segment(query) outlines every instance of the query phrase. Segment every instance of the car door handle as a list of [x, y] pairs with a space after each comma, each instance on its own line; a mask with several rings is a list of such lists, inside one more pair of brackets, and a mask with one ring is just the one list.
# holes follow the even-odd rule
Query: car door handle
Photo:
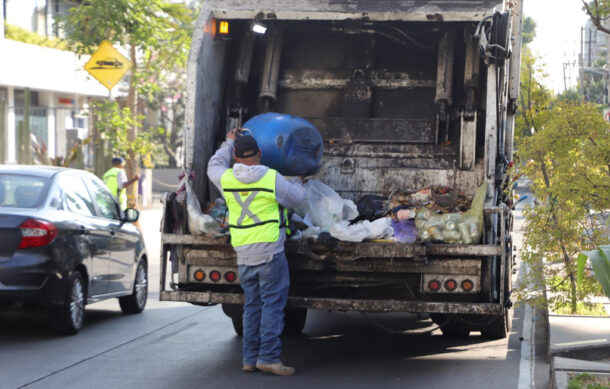
[[83, 226], [81, 226], [79, 230], [79, 233], [82, 235], [89, 235], [90, 231], [90, 230], [87, 229]]

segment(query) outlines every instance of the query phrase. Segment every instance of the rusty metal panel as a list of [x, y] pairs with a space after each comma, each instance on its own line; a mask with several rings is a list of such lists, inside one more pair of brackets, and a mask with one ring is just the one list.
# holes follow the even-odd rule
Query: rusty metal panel
[[418, 190], [431, 184], [451, 186], [469, 195], [473, 195], [483, 179], [482, 162], [478, 163], [474, 170], [465, 170], [442, 168], [448, 163], [456, 163], [439, 160], [436, 167], [426, 166], [424, 160], [419, 161], [406, 158], [403, 160], [395, 158], [354, 158], [355, 168], [352, 170], [342, 171], [341, 167], [344, 162], [345, 158], [335, 157], [330, 157], [325, 160], [328, 167], [326, 171], [320, 175], [319, 180], [328, 184], [332, 187], [343, 197], [356, 200], [365, 194], [387, 195], [394, 191], [411, 191]]
[[[350, 71], [347, 69], [331, 70], [321, 69], [305, 69], [297, 68], [295, 69], [287, 69], [283, 72], [282, 77], [279, 81], [279, 87], [281, 88], [294, 90], [305, 89], [313, 90], [318, 89], [344, 89], [350, 80]], [[404, 72], [390, 71], [386, 69], [372, 69], [370, 73], [369, 81], [373, 87], [381, 89], [425, 88], [435, 88], [435, 80], [418, 79], [414, 78], [408, 73]]]
[[255, 17], [263, 18], [326, 20], [337, 20], [351, 18], [361, 18], [365, 17], [371, 20], [401, 20], [424, 21], [477, 21], [493, 13], [494, 8], [504, 9], [504, 1], [500, 0], [342, 0], [311, 0], [307, 1], [281, 0], [210, 0], [205, 3], [215, 11], [215, 16], [219, 18], [240, 18], [251, 19]]
[[286, 245], [286, 252], [290, 254], [294, 253], [307, 255], [312, 252], [326, 251], [324, 255], [331, 255], [339, 261], [354, 261], [363, 258], [420, 258], [425, 256], [426, 250], [425, 246], [394, 243], [387, 243], [365, 242], [359, 243], [339, 242], [337, 248], [332, 250], [328, 250], [322, 245], [315, 242], [297, 243], [293, 240], [289, 240]]
[[435, 141], [434, 136], [434, 122], [429, 120], [411, 119], [371, 119], [363, 120], [359, 118], [349, 118], [345, 117], [337, 118], [330, 117], [328, 118], [306, 118], [318, 129], [325, 140], [340, 139], [349, 139], [353, 141], [387, 142], [398, 143], [432, 143]]
[[[293, 307], [349, 311], [380, 312], [401, 312], [444, 313], [475, 314], [497, 315], [502, 314], [504, 308], [501, 304], [483, 303], [426, 302], [420, 301], [385, 300], [340, 299], [324, 298], [313, 298], [293, 296], [289, 296], [287, 306]], [[243, 304], [244, 299], [242, 294], [204, 292], [162, 291], [160, 295], [160, 301], [181, 301], [214, 304], [224, 303], [231, 304]]]
[[434, 256], [496, 256], [502, 254], [502, 247], [499, 245], [462, 245], [436, 244], [427, 246], [427, 255]]
[[222, 236], [217, 238], [207, 235], [174, 234], [167, 233], [163, 233], [161, 238], [163, 244], [170, 244], [193, 245], [229, 245], [229, 236]]
[[372, 273], [378, 272], [389, 273], [431, 273], [452, 274], [456, 275], [463, 274], [476, 275], [480, 274], [481, 268], [481, 261], [472, 259], [456, 260], [429, 260], [425, 263], [411, 260], [402, 260], [396, 259], [392, 260], [384, 259], [363, 259], [353, 262], [337, 262], [334, 266], [337, 271]]

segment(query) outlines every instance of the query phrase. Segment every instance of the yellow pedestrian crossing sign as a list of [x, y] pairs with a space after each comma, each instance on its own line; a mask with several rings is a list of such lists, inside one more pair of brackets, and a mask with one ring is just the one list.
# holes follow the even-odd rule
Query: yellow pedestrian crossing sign
[[110, 90], [122, 79], [126, 72], [130, 69], [132, 65], [130, 61], [119, 53], [112, 45], [109, 41], [105, 40], [100, 43], [98, 48], [85, 65], [85, 69], [97, 80]]

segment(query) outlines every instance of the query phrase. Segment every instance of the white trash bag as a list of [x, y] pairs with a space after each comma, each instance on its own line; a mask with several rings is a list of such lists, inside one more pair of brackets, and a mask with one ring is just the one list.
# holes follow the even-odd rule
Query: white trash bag
[[383, 217], [372, 222], [364, 220], [350, 226], [348, 221], [343, 221], [336, 224], [331, 227], [330, 232], [331, 236], [341, 241], [358, 242], [362, 242], [363, 240], [380, 239], [388, 237], [393, 234], [393, 230], [390, 218]]
[[312, 179], [303, 184], [306, 194], [304, 203], [294, 210], [302, 217], [309, 216], [314, 225], [324, 229], [328, 229], [337, 223], [346, 220], [352, 220], [358, 216], [357, 207], [353, 201], [341, 198], [332, 188], [317, 180]]
[[186, 195], [187, 211], [187, 218], [189, 230], [194, 235], [200, 235], [219, 231], [220, 228], [218, 223], [209, 215], [202, 213], [199, 202], [190, 184], [187, 180], [185, 184], [187, 196]]

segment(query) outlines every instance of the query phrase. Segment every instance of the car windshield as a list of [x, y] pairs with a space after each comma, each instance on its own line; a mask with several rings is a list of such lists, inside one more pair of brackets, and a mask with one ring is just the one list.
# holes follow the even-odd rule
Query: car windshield
[[9, 208], [38, 208], [46, 196], [50, 179], [46, 178], [26, 175], [0, 173], [0, 207]]

